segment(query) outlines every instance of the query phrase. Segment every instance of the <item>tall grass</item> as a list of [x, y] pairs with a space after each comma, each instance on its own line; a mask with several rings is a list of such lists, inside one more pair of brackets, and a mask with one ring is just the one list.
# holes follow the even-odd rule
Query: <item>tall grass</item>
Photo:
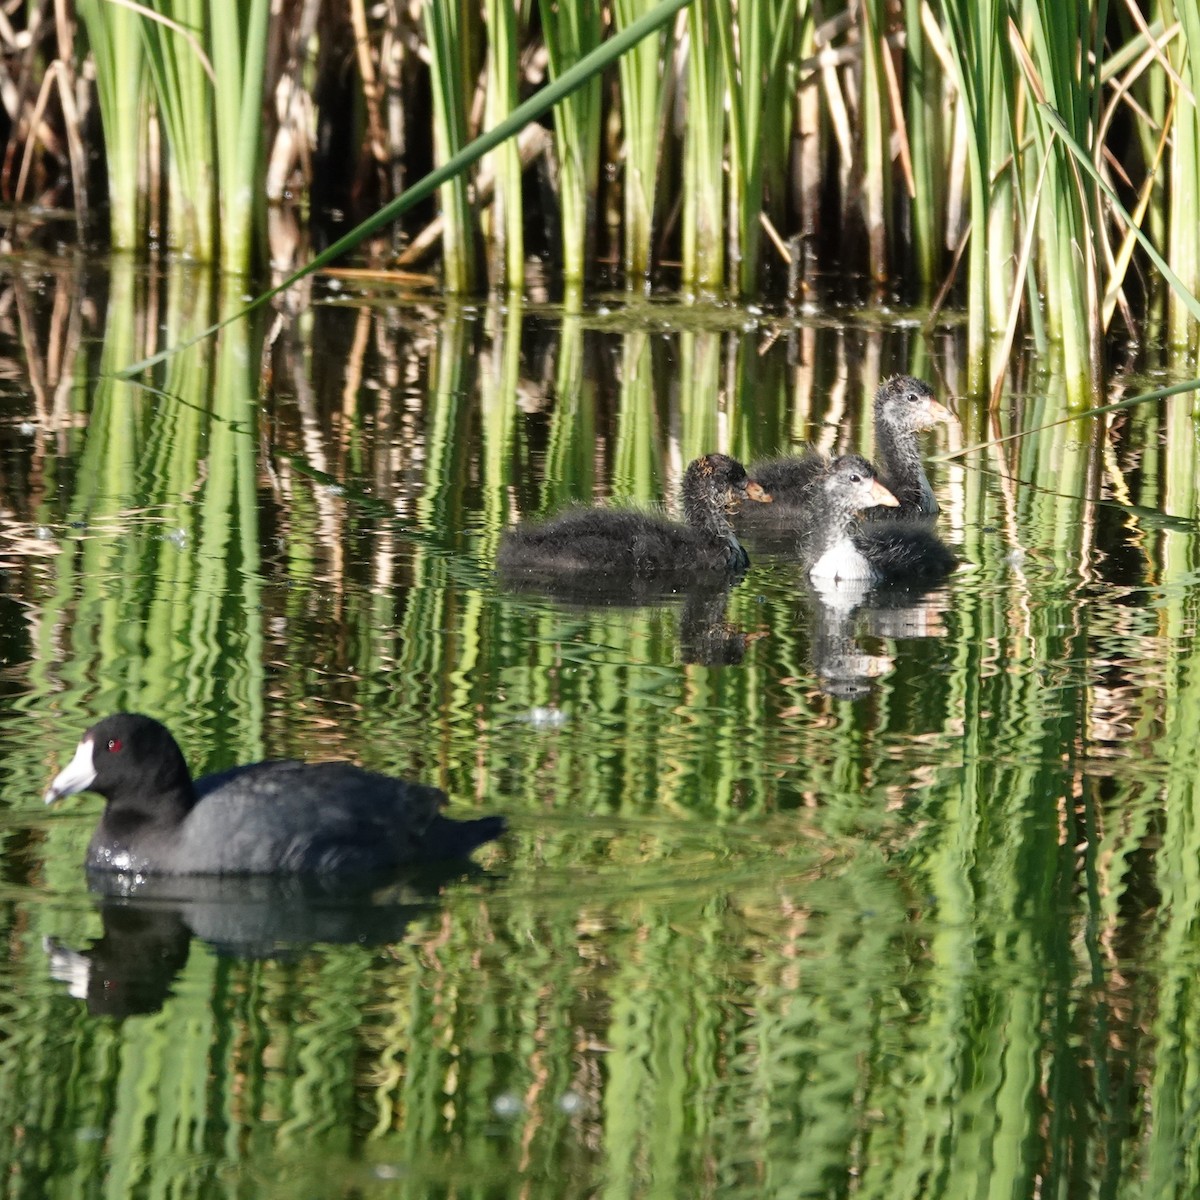
[[[217, 172], [213, 134], [216, 77], [206, 75], [207, 60], [194, 44], [185, 40], [179, 28], [145, 20], [139, 22], [146, 60], [154, 82], [154, 92], [166, 136], [168, 168], [167, 212], [158, 214], [159, 221], [165, 220], [165, 242], [172, 250], [199, 261], [212, 261], [217, 253]], [[172, 16], [184, 30], [203, 28], [205, 7], [202, 0], [187, 0], [171, 7]]]
[[[209, 34], [214, 75], [214, 127], [218, 172], [218, 207], [221, 226], [220, 263], [228, 271], [245, 272], [254, 264], [255, 232], [265, 213], [263, 179], [266, 150], [262, 133], [264, 101], [268, 94], [266, 76], [268, 28], [271, 0], [229, 0], [209, 7]], [[187, 155], [191, 149], [187, 145], [171, 147], [174, 155]]]
[[[79, 9], [94, 55], [106, 152], [113, 245], [124, 250], [145, 249], [148, 243], [162, 243], [193, 259], [219, 262], [227, 270], [244, 274], [252, 268], [265, 209], [261, 170], [266, 152], [263, 117], [266, 77], [269, 0], [230, 0], [228, 4], [207, 5], [197, 0], [173, 0], [152, 11], [130, 6], [86, 2]], [[150, 137], [152, 120], [161, 138]]]
[[[577, 292], [586, 281], [594, 252], [599, 196], [601, 109], [601, 80], [597, 77], [556, 106], [553, 114], [556, 137], [562, 235], [562, 269], [564, 284]], [[582, 0], [570, 5], [551, 0], [540, 0], [539, 7], [551, 74], [555, 78], [601, 44], [601, 5], [599, 0]]]
[[724, 153], [726, 143], [725, 74], [718, 24], [730, 14], [718, 12], [715, 0], [694, 0], [688, 10], [688, 39], [686, 49], [686, 98], [687, 120], [684, 141], [683, 175], [682, 272], [684, 286], [689, 290], [720, 294], [725, 286], [725, 176]]
[[[524, 283], [525, 264], [521, 161], [515, 139], [508, 139], [484, 161], [491, 166], [495, 178], [488, 245], [491, 264], [489, 275], [493, 288], [520, 291]], [[516, 0], [487, 0], [484, 11], [487, 29], [487, 89], [485, 105], [485, 125], [494, 129], [518, 104], [519, 15]]]
[[131, 9], [108, 4], [101, 0], [83, 0], [76, 8], [86, 31], [96, 71], [97, 98], [104, 129], [104, 160], [107, 174], [111, 240], [115, 250], [132, 251], [144, 245], [147, 183], [139, 171], [147, 116], [142, 82], [146, 70], [139, 19]]
[[[458, 0], [433, 0], [424, 9], [433, 84], [433, 134], [436, 162], [445, 163], [468, 142], [468, 121], [476, 73], [476, 32], [473, 6]], [[469, 293], [474, 287], [476, 268], [473, 218], [468, 196], [468, 180], [459, 174], [440, 188], [442, 283], [448, 292]]]
[[[1060, 345], [1072, 407], [1083, 407], [1102, 372], [1101, 342], [1114, 318], [1134, 327], [1165, 307], [1171, 342], [1193, 346], [1198, 330], [1186, 298], [1200, 291], [1200, 241], [1186, 201], [1200, 179], [1194, 47], [1200, 37], [1194, 5], [1169, 3], [1145, 26], [1124, 9], [1067, 7], [1050, 0], [946, 0], [942, 5], [864, 3], [817, 14], [802, 0], [694, 0], [676, 21], [682, 0], [537, 5], [491, 0], [482, 13], [455, 0], [422, 5], [425, 67], [404, 81], [414, 99], [432, 93], [429, 136], [380, 150], [409, 174], [449, 161], [480, 131], [498, 130], [545, 67], [557, 82], [609, 35], [619, 37], [644, 16], [656, 22], [644, 40], [623, 49], [615, 75], [595, 74], [554, 112], [558, 187], [533, 187], [511, 142], [494, 147], [488, 176], [496, 185], [475, 196], [465, 171], [442, 182], [438, 221], [408, 230], [423, 254], [438, 246], [446, 290], [467, 294], [478, 288], [477, 247], [489, 247], [492, 286], [523, 287], [527, 230], [562, 231], [562, 281], [575, 290], [590, 275], [593, 222], [603, 216], [594, 253], [612, 252], [627, 288], [639, 290], [680, 279], [688, 293], [754, 295], [770, 260], [804, 254], [791, 273], [814, 277], [808, 261], [865, 272], [878, 282], [911, 280], [927, 293], [944, 283], [965, 248], [958, 297], [969, 315], [971, 392], [994, 392], [1019, 334]], [[110, 178], [114, 245], [136, 247], [147, 234], [147, 195], [166, 194], [167, 244], [242, 270], [253, 262], [261, 209], [260, 167], [275, 121], [262, 119], [277, 59], [265, 53], [274, 33], [266, 0], [207, 7], [180, 0], [158, 13], [88, 1], [79, 7], [93, 56]], [[359, 62], [372, 62], [396, 45], [387, 28], [359, 20]], [[803, 110], [803, 137], [826, 146], [823, 181], [809, 177], [818, 156], [791, 139], [794, 115]], [[1146, 238], [1180, 282], [1167, 300], [1142, 239]], [[149, 154], [155, 129], [162, 133], [169, 184], [152, 183], [161, 164]], [[220, 246], [205, 227], [216, 203]], [[351, 243], [388, 218], [369, 218]], [[368, 77], [396, 75], [382, 63]], [[319, 170], [321, 146], [308, 148]]]
[[[945, 115], [945, 81], [928, 37], [905, 37], [905, 131], [912, 170], [911, 260], [915, 276], [927, 288], [935, 285], [942, 275], [947, 256], [946, 237], [948, 222], [945, 199], [947, 193], [948, 149], [954, 125]], [[905, 0], [903, 20], [907, 31], [920, 29], [924, 7], [923, 0]]]
[[[1168, 225], [1166, 257], [1191, 295], [1200, 295], [1200, 232], [1195, 221], [1189, 220], [1184, 196], [1195, 195], [1200, 183], [1200, 113], [1195, 102], [1200, 84], [1200, 13], [1194, 5], [1169, 1], [1161, 6], [1164, 20], [1174, 17], [1179, 23], [1179, 36], [1173, 38], [1168, 51], [1168, 59], [1179, 82], [1173, 89], [1174, 99], [1168, 165], [1172, 198], [1168, 206]], [[1171, 291], [1168, 300], [1168, 336], [1173, 344], [1195, 348], [1197, 343], [1196, 323], [1179, 296]]]
[[[619, 60], [622, 132], [623, 194], [622, 265], [628, 287], [638, 289], [648, 286], [654, 261], [652, 242], [658, 192], [659, 158], [663, 137], [665, 83], [662, 64], [671, 62], [672, 55], [664, 49], [674, 45], [673, 35], [659, 33], [640, 42]], [[612, 11], [616, 28], [627, 28], [652, 7], [651, 0], [614, 0]]]

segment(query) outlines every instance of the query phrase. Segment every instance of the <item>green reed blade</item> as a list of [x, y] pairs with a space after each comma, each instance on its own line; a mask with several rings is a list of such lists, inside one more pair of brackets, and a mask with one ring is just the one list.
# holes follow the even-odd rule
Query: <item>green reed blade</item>
[[904, 8], [907, 105], [905, 111], [915, 194], [912, 199], [911, 234], [913, 259], [918, 279], [926, 286], [939, 282], [946, 256], [945, 238], [946, 154], [950, 134], [943, 99], [943, 77], [939, 61], [929, 46], [921, 25], [924, 0], [905, 0]]
[[[1200, 194], [1200, 115], [1197, 111], [1196, 98], [1200, 93], [1200, 10], [1188, 0], [1171, 0], [1170, 5], [1180, 23], [1182, 35], [1172, 44], [1171, 61], [1190, 88], [1191, 96], [1175, 103], [1172, 135], [1169, 147], [1170, 186], [1174, 197]], [[1168, 204], [1167, 256], [1185, 289], [1192, 295], [1200, 294], [1200, 229], [1191, 205], [1176, 202]], [[1173, 291], [1168, 298], [1167, 331], [1171, 345], [1196, 347], [1200, 342], [1200, 333], [1188, 320], [1188, 308]]]
[[140, 247], [144, 200], [140, 175], [145, 115], [143, 85], [145, 64], [140, 29], [141, 19], [130, 9], [98, 0], [80, 0], [76, 8], [87, 33], [96, 68], [96, 84], [104, 136], [110, 212], [110, 234], [114, 250], [132, 251]]
[[1100, 174], [1083, 148], [1077, 143], [1059, 115], [1048, 104], [1038, 104], [1037, 109], [1040, 116], [1062, 140], [1080, 167], [1089, 174], [1105, 196], [1113, 211], [1136, 237], [1144, 250], [1167, 281], [1177, 299], [1196, 321], [1200, 321], [1200, 302], [1172, 269], [1147, 236], [1133, 220], [1125, 209], [1116, 193]]
[[866, 0], [859, 6], [860, 42], [862, 49], [861, 93], [859, 99], [860, 132], [863, 160], [862, 215], [866, 228], [867, 268], [872, 278], [882, 282], [888, 275], [887, 227], [891, 208], [891, 149], [892, 127], [887, 76], [882, 56], [890, 53], [884, 39], [889, 19], [888, 5], [881, 0]]
[[[447, 165], [461, 158], [468, 138], [468, 121], [474, 77], [475, 37], [473, 12], [460, 0], [433, 0], [423, 9], [429, 48], [433, 93], [435, 161]], [[461, 170], [449, 171], [438, 181], [442, 222], [442, 284], [451, 293], [466, 293], [475, 290], [475, 225], [468, 193], [465, 169], [473, 159], [462, 163]], [[384, 212], [412, 193], [411, 189], [385, 207]], [[399, 216], [405, 209], [396, 207], [394, 215]]]
[[166, 245], [196, 261], [210, 262], [217, 254], [215, 212], [214, 80], [207, 74], [211, 67], [190, 31], [205, 28], [205, 0], [175, 0], [170, 7], [170, 22], [141, 18], [140, 27], [158, 110], [162, 121], [169, 170], [168, 179]]
[[[1047, 166], [1038, 212], [1047, 330], [1063, 347], [1065, 377], [1073, 382], [1068, 388], [1068, 403], [1073, 410], [1087, 406], [1094, 382], [1099, 376], [1099, 345], [1100, 311], [1098, 281], [1097, 218], [1093, 193], [1063, 154], [1061, 158], [1042, 123], [1034, 122], [1034, 144]], [[1051, 6], [1044, 12], [1032, 13], [1026, 23], [1030, 33], [1030, 51], [1026, 54], [1023, 42], [1019, 59], [1032, 95], [1042, 95], [1051, 106], [1066, 114], [1075, 135], [1082, 140], [1092, 135], [1092, 86], [1098, 86], [1098, 76], [1077, 67], [1084, 50], [1079, 12], [1069, 6]]]
[[966, 111], [971, 236], [968, 245], [967, 297], [969, 390], [977, 391], [986, 386], [988, 329], [1007, 312], [1007, 302], [995, 316], [990, 310], [994, 292], [986, 234], [992, 225], [992, 173], [994, 144], [992, 128], [1003, 116], [997, 93], [1004, 79], [1000, 61], [1007, 46], [1004, 26], [997, 8], [984, 0], [944, 0], [942, 9], [948, 28], [947, 42], [960, 100]]
[[[518, 293], [524, 285], [524, 209], [522, 201], [522, 168], [516, 139], [507, 139], [490, 156], [495, 182], [488, 241], [491, 262], [489, 274], [492, 285]], [[514, 110], [518, 101], [518, 23], [514, 0], [485, 0], [485, 15], [488, 33], [486, 54], [487, 82], [485, 109], [485, 127], [495, 126]]]
[[722, 13], [723, 0], [693, 0], [688, 13], [689, 46], [687, 60], [687, 77], [689, 117], [684, 136], [683, 204], [683, 282], [686, 289], [715, 294], [722, 292], [726, 283], [725, 226], [725, 104], [726, 84], [719, 28], [726, 31], [730, 15], [727, 9]]
[[[568, 291], [579, 288], [587, 279], [589, 258], [594, 240], [600, 159], [601, 81], [598, 76], [564, 99], [553, 110], [559, 172], [559, 210], [562, 227], [563, 278]], [[571, 66], [596, 49], [601, 44], [601, 6], [598, 0], [578, 0], [574, 3], [562, 3], [557, 0], [540, 0], [539, 8], [552, 79], [557, 79]]]
[[[798, 26], [793, 5], [783, 0], [770, 0], [758, 5], [738, 5], [735, 15], [728, 0], [714, 0], [715, 31], [728, 93], [729, 119], [729, 152], [727, 238], [731, 268], [740, 294], [754, 294], [761, 279], [761, 219], [768, 175], [775, 191], [782, 191], [783, 164], [790, 149], [792, 98], [788, 89], [788, 60]], [[772, 155], [780, 155], [780, 161], [772, 162]]]
[[256, 227], [263, 217], [261, 142], [268, 25], [272, 0], [210, 0], [208, 9], [212, 64], [215, 72], [214, 107], [218, 186], [217, 197], [220, 221], [221, 263], [226, 270], [245, 274], [253, 265]]
[[[664, 97], [664, 70], [668, 69], [670, 57], [663, 49], [674, 42], [671, 38], [636, 39], [629, 52], [618, 59], [624, 146], [623, 199], [624, 203], [623, 262], [627, 288], [645, 288], [652, 264], [651, 245], [658, 192]], [[658, 6], [650, 7], [650, 0], [614, 0], [613, 13], [618, 35], [627, 34], [656, 13]], [[664, 25], [687, 0], [665, 13]]]

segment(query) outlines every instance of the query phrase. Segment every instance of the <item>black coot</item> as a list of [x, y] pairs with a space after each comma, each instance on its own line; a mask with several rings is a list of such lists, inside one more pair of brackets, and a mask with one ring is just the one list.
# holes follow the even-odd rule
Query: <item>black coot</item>
[[[937, 401], [931, 388], [922, 380], [902, 375], [887, 379], [878, 386], [874, 401], [875, 447], [874, 475], [896, 497], [896, 506], [876, 507], [869, 513], [870, 517], [904, 518], [933, 517], [939, 509], [922, 465], [917, 434], [938, 424], [955, 420], [949, 410]], [[752, 476], [772, 495], [774, 502], [770, 510], [749, 510], [743, 515], [746, 526], [790, 524], [796, 522], [796, 509], [807, 502], [807, 487], [830, 465], [824, 457], [812, 450], [804, 455], [782, 457], [754, 463], [748, 468]]]
[[66, 794], [94, 790], [108, 802], [87, 851], [88, 869], [183, 875], [325, 873], [382, 871], [406, 864], [460, 858], [504, 831], [504, 819], [496, 816], [458, 822], [438, 814], [446, 795], [435, 787], [402, 781], [343, 762], [306, 763], [278, 760], [237, 767], [193, 781], [178, 743], [160, 722], [141, 714], [117, 713], [87, 729], [70, 763], [54, 779], [44, 798], [49, 803]]
[[723, 572], [736, 573], [745, 569], [749, 561], [728, 520], [744, 499], [767, 504], [771, 498], [737, 461], [721, 454], [710, 454], [689, 463], [681, 488], [686, 525], [652, 513], [628, 509], [574, 508], [543, 522], [519, 525], [505, 532], [497, 556], [497, 568], [508, 581], [519, 585], [560, 582], [566, 579], [678, 580]]
[[799, 551], [812, 579], [817, 582], [841, 581], [870, 583], [916, 581], [928, 582], [946, 576], [957, 565], [953, 553], [920, 521], [864, 523], [859, 515], [874, 506], [898, 507], [895, 497], [878, 481], [870, 464], [859, 455], [845, 455], [835, 460], [809, 482], [800, 510]]

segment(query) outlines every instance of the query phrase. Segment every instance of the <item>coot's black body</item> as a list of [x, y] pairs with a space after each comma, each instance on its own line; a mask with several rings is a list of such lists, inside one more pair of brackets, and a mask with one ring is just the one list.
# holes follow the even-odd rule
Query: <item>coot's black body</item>
[[626, 509], [579, 508], [566, 511], [544, 522], [518, 525], [504, 534], [497, 557], [497, 568], [507, 581], [518, 586], [563, 583], [586, 585], [588, 581], [630, 582], [639, 580], [685, 584], [691, 579], [743, 572], [750, 562], [728, 519], [745, 500], [769, 503], [770, 497], [737, 461], [719, 453], [693, 460], [685, 473], [682, 490], [686, 525], [652, 513]]
[[343, 762], [306, 764], [286, 759], [237, 767], [193, 781], [175, 739], [160, 722], [139, 714], [117, 713], [87, 729], [72, 760], [51, 783], [45, 802], [79, 791], [95, 791], [108, 801], [87, 851], [88, 869], [175, 875], [371, 873], [414, 863], [459, 858], [503, 832], [504, 819], [493, 816], [459, 823], [439, 815], [446, 795], [434, 787], [402, 781]]
[[[867, 513], [868, 519], [904, 519], [931, 518], [937, 514], [938, 506], [921, 462], [917, 433], [953, 419], [951, 412], [937, 400], [928, 384], [911, 376], [895, 376], [880, 383], [874, 399], [875, 451], [874, 476], [897, 500], [896, 506], [876, 506]], [[815, 451], [755, 462], [747, 470], [774, 497], [770, 510], [746, 510], [741, 523], [746, 529], [796, 524], [798, 510], [809, 501], [808, 487], [830, 466], [829, 461]]]
[[859, 455], [845, 455], [833, 461], [807, 485], [803, 504], [799, 506], [799, 552], [814, 582], [856, 582], [869, 584], [910, 580], [926, 582], [944, 576], [954, 569], [957, 561], [947, 547], [921, 521], [866, 523], [860, 517], [865, 510], [878, 506], [897, 507], [896, 500], [876, 477], [870, 464]]
[[922, 519], [900, 519], [892, 521], [862, 521], [854, 534], [855, 545], [868, 562], [876, 582], [912, 582], [931, 583], [944, 578], [956, 569], [958, 562], [956, 556]]

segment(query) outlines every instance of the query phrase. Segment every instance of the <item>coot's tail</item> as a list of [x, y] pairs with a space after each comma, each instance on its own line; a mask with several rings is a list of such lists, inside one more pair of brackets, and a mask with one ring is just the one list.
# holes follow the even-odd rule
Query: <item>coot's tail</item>
[[506, 830], [507, 822], [503, 816], [491, 816], [464, 821], [458, 821], [437, 815], [427, 828], [421, 844], [421, 857], [423, 861], [447, 860], [465, 858], [477, 847], [500, 836]]

